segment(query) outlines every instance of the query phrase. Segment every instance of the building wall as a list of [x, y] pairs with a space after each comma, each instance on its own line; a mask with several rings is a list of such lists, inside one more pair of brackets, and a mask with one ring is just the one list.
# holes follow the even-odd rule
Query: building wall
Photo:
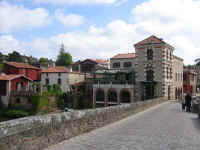
[[9, 99], [10, 95], [9, 97], [10, 93], [10, 83], [11, 82], [7, 81], [6, 86], [6, 91], [7, 91], [6, 95], [1, 96], [1, 99], [4, 105], [7, 106], [8, 106], [9, 102]]
[[[183, 65], [183, 60], [175, 56], [174, 55], [173, 64], [173, 82], [174, 86], [173, 84], [174, 87], [175, 99], [178, 99], [179, 96], [182, 96], [183, 92], [183, 69], [184, 63]], [[181, 92], [180, 94], [182, 95], [179, 95], [179, 93], [180, 91]]]
[[[131, 62], [132, 64], [133, 65], [129, 68], [135, 68], [136, 60], [135, 58], [127, 59], [112, 59], [111, 57], [110, 62], [110, 69], [129, 69], [126, 67], [124, 67], [124, 62]], [[113, 68], [113, 64], [117, 62], [120, 62], [120, 68]]]
[[[142, 88], [141, 82], [148, 80], [146, 78], [146, 74], [147, 68], [151, 68], [154, 72], [154, 80], [156, 83], [155, 89], [154, 93], [158, 95], [154, 95], [159, 97], [161, 96], [168, 97], [168, 89], [170, 92], [170, 99], [174, 99], [173, 88], [173, 68], [172, 70], [173, 64], [172, 65], [173, 59], [173, 49], [172, 47], [168, 45], [163, 43], [164, 44], [157, 44], [139, 45], [135, 46], [136, 52], [136, 62], [137, 60], [136, 67], [136, 85], [138, 97], [139, 99], [143, 99], [142, 98], [144, 91]], [[153, 60], [147, 60], [147, 50], [152, 48], [153, 52]], [[171, 68], [171, 75], [170, 73], [170, 69], [168, 69], [168, 79], [167, 76], [167, 68]], [[171, 60], [170, 57], [170, 52], [171, 54]], [[169, 77], [171, 76], [172, 78]]]
[[30, 82], [26, 79], [22, 77], [20, 78], [16, 78], [18, 79], [11, 80], [11, 91], [17, 91], [17, 83], [23, 83], [23, 87], [26, 89], [28, 89], [28, 82]]
[[58, 79], [60, 78], [61, 80], [61, 86], [60, 86], [63, 92], [67, 92], [69, 89], [68, 73], [60, 73], [60, 75], [59, 77], [59, 73], [55, 73], [57, 72], [53, 73], [42, 73], [41, 76], [41, 84], [42, 86], [46, 85], [46, 81], [47, 77], [49, 80], [49, 85], [58, 84]]
[[19, 74], [19, 70], [16, 68], [12, 66], [5, 64], [4, 63], [3, 72], [6, 74]]
[[[5, 64], [4, 63], [4, 67], [3, 72], [6, 74], [21, 74], [28, 77], [29, 78], [33, 80], [35, 80], [40, 81], [41, 79], [41, 70], [39, 69], [32, 69], [16, 68], [15, 67]], [[27, 69], [27, 74], [26, 72]]]
[[68, 73], [68, 77], [69, 85], [72, 85], [80, 82], [84, 82], [85, 80], [85, 75], [80, 73]]

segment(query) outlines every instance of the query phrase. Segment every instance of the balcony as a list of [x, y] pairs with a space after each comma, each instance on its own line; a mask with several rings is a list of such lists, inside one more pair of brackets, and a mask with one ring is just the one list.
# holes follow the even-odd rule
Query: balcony
[[134, 81], [122, 80], [108, 80], [100, 79], [102, 80], [97, 79], [99, 80], [94, 80], [94, 82], [93, 87], [97, 88], [101, 88], [99, 87], [104, 88], [133, 88], [134, 86]]

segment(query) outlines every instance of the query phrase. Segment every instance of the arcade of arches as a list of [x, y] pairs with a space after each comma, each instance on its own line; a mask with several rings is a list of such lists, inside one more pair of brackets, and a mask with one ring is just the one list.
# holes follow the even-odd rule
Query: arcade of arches
[[123, 88], [125, 89], [113, 89], [115, 88], [106, 89], [96, 88], [95, 90], [94, 88], [93, 94], [94, 98], [93, 96], [93, 102], [94, 104], [98, 103], [102, 103], [106, 106], [110, 105], [114, 105], [122, 103], [131, 103], [133, 100], [133, 89]]

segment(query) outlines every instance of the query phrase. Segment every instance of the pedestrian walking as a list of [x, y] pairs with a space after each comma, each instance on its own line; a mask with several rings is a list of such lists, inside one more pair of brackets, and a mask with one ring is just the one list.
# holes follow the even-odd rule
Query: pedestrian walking
[[190, 94], [188, 92], [187, 95], [185, 97], [186, 111], [187, 112], [191, 112], [191, 104], [192, 98]]

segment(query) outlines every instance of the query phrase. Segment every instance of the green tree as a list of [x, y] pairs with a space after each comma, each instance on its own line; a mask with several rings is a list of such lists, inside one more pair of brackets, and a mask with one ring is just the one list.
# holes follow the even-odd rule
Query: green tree
[[21, 62], [23, 62], [23, 60], [19, 52], [15, 51], [13, 51], [13, 52], [8, 54], [8, 59], [6, 60], [10, 61]]
[[40, 65], [47, 67], [48, 67], [49, 62], [50, 61], [46, 58], [41, 57], [39, 60]]
[[72, 56], [69, 54], [71, 53], [65, 52], [64, 46], [62, 43], [59, 54], [56, 61], [56, 65], [59, 66], [64, 66], [69, 67], [72, 63]]

